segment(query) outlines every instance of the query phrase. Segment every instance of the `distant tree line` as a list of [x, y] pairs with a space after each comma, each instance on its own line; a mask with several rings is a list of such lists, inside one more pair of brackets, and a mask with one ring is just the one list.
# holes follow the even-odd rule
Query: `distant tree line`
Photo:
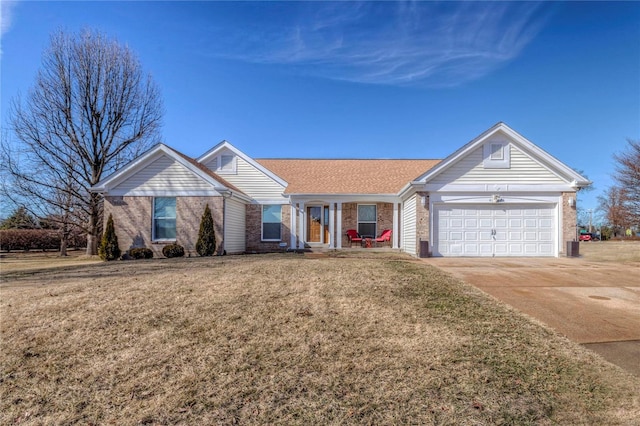
[[613, 156], [616, 166], [613, 176], [616, 183], [608, 188], [603, 194], [598, 197], [599, 209], [610, 229], [611, 236], [626, 236], [630, 233], [634, 234], [640, 230], [640, 140], [627, 139], [627, 149]]

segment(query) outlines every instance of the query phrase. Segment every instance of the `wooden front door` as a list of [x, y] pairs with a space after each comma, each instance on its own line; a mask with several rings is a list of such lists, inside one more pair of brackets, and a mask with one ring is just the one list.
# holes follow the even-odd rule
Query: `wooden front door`
[[309, 242], [322, 243], [322, 233], [323, 223], [322, 206], [312, 206], [307, 208], [307, 241]]

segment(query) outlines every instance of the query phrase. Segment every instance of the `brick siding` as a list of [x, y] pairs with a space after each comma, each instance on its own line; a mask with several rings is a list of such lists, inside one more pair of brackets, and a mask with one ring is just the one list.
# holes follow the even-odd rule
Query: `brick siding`
[[[105, 218], [112, 214], [120, 248], [123, 253], [133, 247], [147, 247], [152, 249], [155, 257], [163, 257], [162, 248], [171, 242], [152, 242], [152, 221], [153, 197], [144, 196], [118, 197], [106, 196], [104, 206], [104, 212]], [[198, 236], [200, 221], [206, 205], [208, 203], [212, 213], [216, 238], [217, 251], [220, 255], [223, 239], [223, 197], [176, 197], [176, 232], [176, 242], [185, 248], [185, 256], [192, 255], [197, 255], [195, 248]]]
[[246, 246], [247, 252], [263, 253], [280, 251], [283, 249], [278, 245], [282, 242], [287, 243], [287, 248], [290, 242], [291, 234], [290, 226], [291, 210], [291, 205], [282, 205], [281, 216], [281, 241], [262, 241], [262, 205], [254, 204], [248, 204], [246, 207]]
[[[421, 240], [425, 241], [429, 241], [430, 228], [429, 193], [423, 192], [417, 192], [416, 215], [416, 252], [419, 256], [420, 242]], [[422, 200], [423, 195], [427, 198], [425, 204], [423, 207]], [[433, 242], [429, 242], [430, 246]]]
[[[566, 249], [566, 241], [576, 241], [576, 236], [577, 214], [576, 208], [577, 204], [577, 193], [573, 192], [566, 192], [562, 194], [562, 208], [563, 216], [561, 220], [562, 228], [560, 246], [560, 252], [564, 253]], [[573, 206], [569, 206], [569, 199], [573, 198], [574, 200]]]
[[377, 220], [376, 232], [378, 237], [382, 232], [384, 230], [389, 229], [393, 230], [393, 203], [342, 203], [342, 229], [343, 233], [342, 238], [342, 248], [349, 248], [349, 243], [345, 232], [350, 229], [358, 230], [357, 204], [376, 204]]

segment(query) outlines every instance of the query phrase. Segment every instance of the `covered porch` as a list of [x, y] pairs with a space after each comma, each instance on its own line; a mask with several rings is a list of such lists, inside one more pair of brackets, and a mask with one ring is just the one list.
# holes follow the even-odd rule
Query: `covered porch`
[[[399, 249], [400, 245], [401, 213], [401, 202], [396, 196], [378, 196], [334, 197], [291, 197], [292, 213], [290, 226], [292, 231], [291, 236], [290, 247], [294, 249], [361, 249], [386, 248]], [[391, 231], [390, 240], [382, 244], [375, 241], [386, 229]], [[363, 239], [359, 241], [351, 241], [347, 235], [348, 229], [357, 232]]]

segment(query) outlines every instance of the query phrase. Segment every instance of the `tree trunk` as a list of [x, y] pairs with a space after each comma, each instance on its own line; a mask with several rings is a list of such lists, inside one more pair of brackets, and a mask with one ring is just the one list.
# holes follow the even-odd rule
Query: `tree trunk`
[[61, 236], [60, 255], [61, 257], [68, 256], [67, 252], [67, 248], [68, 244], [67, 242], [68, 238], [63, 234], [62, 238]]

